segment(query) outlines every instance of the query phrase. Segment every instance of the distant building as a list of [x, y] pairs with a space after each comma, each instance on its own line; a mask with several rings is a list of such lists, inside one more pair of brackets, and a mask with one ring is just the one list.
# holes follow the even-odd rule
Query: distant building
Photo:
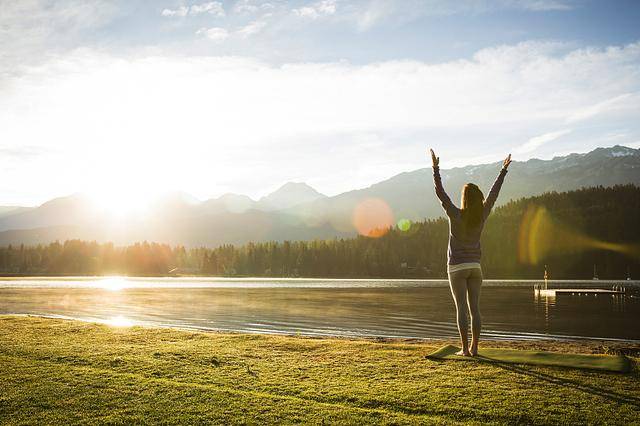
[[196, 267], [177, 267], [168, 271], [169, 276], [170, 275], [196, 275], [201, 274], [201, 269]]

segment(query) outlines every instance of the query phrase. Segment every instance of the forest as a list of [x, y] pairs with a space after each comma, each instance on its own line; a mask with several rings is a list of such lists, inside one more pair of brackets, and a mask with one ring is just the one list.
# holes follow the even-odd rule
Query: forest
[[[113, 244], [74, 240], [35, 246], [8, 246], [0, 248], [0, 275], [119, 275], [142, 276], [192, 275], [238, 277], [403, 278], [446, 278], [448, 224], [445, 218], [412, 223], [402, 223], [392, 228], [374, 232], [377, 237], [361, 236], [344, 239], [251, 243], [241, 246], [225, 245], [215, 248], [190, 248], [147, 242], [120, 247]], [[546, 265], [551, 279], [590, 279], [595, 275], [602, 279], [638, 278], [640, 273], [640, 188], [632, 184], [610, 187], [596, 187], [561, 193], [552, 192], [512, 201], [495, 209], [487, 221], [482, 240], [483, 259], [482, 264], [485, 278], [522, 279], [541, 279]]]

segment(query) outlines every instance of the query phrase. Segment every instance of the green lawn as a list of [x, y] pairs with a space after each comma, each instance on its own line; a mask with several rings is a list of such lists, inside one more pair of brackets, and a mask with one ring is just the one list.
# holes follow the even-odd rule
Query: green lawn
[[[640, 422], [640, 375], [636, 366], [631, 374], [604, 373], [567, 369], [514, 365], [506, 366], [472, 362], [426, 360], [423, 356], [444, 343], [377, 342], [364, 340], [325, 339], [237, 334], [204, 333], [152, 328], [118, 328], [71, 321], [21, 317], [0, 316], [0, 424], [53, 423], [228, 423], [470, 423], [532, 424], [553, 423], [611, 423], [626, 424]], [[486, 346], [553, 347], [557, 350], [591, 352], [596, 344], [492, 343]]]

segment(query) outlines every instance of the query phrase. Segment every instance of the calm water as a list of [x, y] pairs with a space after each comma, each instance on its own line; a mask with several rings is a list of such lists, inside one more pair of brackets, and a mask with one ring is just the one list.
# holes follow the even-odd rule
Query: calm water
[[[361, 280], [234, 279], [164, 278], [108, 278], [0, 279], [0, 314], [30, 314], [65, 317], [125, 326], [135, 324], [266, 333], [425, 338], [457, 337], [453, 302], [446, 281]], [[640, 341], [640, 281], [624, 282], [628, 293], [623, 296], [560, 296], [556, 298], [536, 297], [533, 290], [534, 282], [512, 281], [484, 281], [481, 299], [485, 338], [501, 339], [594, 338], [620, 339]], [[550, 282], [550, 288], [600, 287], [607, 288], [623, 282], [556, 282]]]

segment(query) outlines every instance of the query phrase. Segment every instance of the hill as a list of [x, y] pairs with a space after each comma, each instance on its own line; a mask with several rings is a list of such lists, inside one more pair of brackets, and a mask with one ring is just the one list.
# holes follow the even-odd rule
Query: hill
[[[0, 216], [0, 245], [15, 244], [45, 244], [56, 240], [79, 239], [128, 244], [144, 240], [183, 245], [190, 247], [256, 242], [347, 237], [357, 235], [353, 222], [354, 210], [373, 198], [389, 211], [387, 223], [404, 219], [418, 221], [440, 217], [442, 213], [433, 191], [431, 167], [400, 174], [366, 188], [327, 197], [304, 183], [287, 183], [276, 191], [256, 201], [244, 195], [226, 194], [218, 198], [200, 201], [184, 193], [170, 194], [152, 204], [145, 216], [129, 215], [114, 219], [81, 194], [55, 199], [31, 209], [3, 210]], [[640, 150], [617, 146], [610, 148], [599, 148], [584, 154], [572, 154], [547, 160], [532, 159], [525, 162], [513, 162], [498, 201], [498, 205], [523, 197], [529, 197], [552, 191], [567, 191], [588, 187], [627, 184], [640, 185]], [[501, 164], [495, 163], [441, 170], [444, 184], [455, 201], [458, 191], [467, 182], [475, 182], [486, 192], [495, 178]], [[376, 216], [369, 207], [365, 213]]]
[[[360, 236], [340, 239], [254, 243], [237, 246], [225, 245], [212, 249], [202, 248], [187, 249], [183, 246], [142, 242], [125, 247], [75, 240], [31, 247], [17, 246], [0, 248], [0, 272], [7, 274], [106, 274], [165, 275], [174, 268], [196, 274], [233, 276], [316, 277], [445, 278], [448, 223], [444, 218], [411, 223], [408, 227], [394, 227], [380, 238]], [[594, 264], [600, 278], [623, 279], [628, 275], [636, 279], [640, 274], [640, 186], [626, 185], [607, 188], [597, 187], [562, 193], [553, 192], [514, 201], [496, 209], [487, 222], [483, 238], [483, 271], [486, 278], [542, 278], [545, 263], [553, 279], [593, 278]], [[256, 229], [245, 229], [247, 239]]]

